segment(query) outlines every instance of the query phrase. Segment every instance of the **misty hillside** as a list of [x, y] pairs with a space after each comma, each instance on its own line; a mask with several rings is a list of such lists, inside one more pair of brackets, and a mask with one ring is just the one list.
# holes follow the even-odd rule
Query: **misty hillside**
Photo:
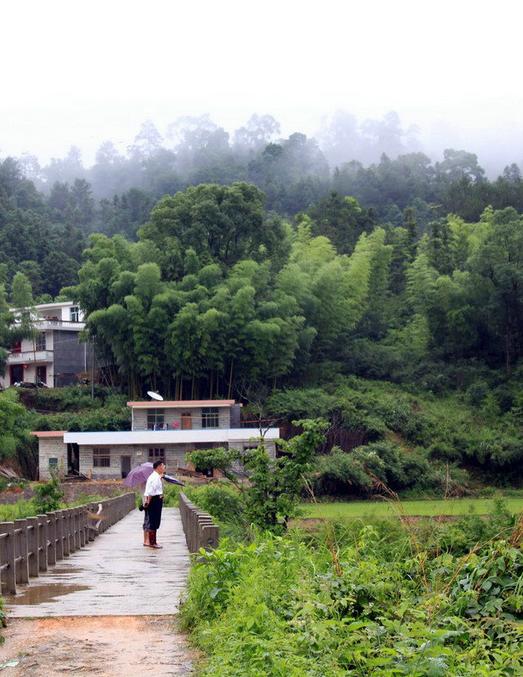
[[410, 218], [415, 219], [420, 236], [439, 220], [452, 213], [469, 222], [478, 221], [487, 205], [499, 210], [509, 206], [523, 211], [523, 185], [518, 165], [514, 163], [506, 167], [500, 177], [489, 181], [474, 152], [448, 149], [435, 162], [418, 150], [415, 130], [404, 130], [397, 115], [392, 112], [380, 120], [368, 120], [359, 124], [353, 115], [338, 113], [330, 119], [315, 139], [298, 132], [280, 139], [280, 125], [271, 115], [254, 115], [231, 135], [206, 116], [180, 119], [168, 126], [163, 137], [152, 122], [145, 122], [126, 153], [120, 153], [110, 140], [101, 145], [92, 166], [84, 166], [79, 149], [74, 146], [66, 156], [41, 167], [34, 156], [2, 159], [0, 166], [0, 278], [9, 287], [17, 270], [28, 276], [37, 299], [57, 295], [62, 287], [74, 283], [89, 233], [119, 234], [136, 241], [138, 229], [149, 221], [151, 210], [163, 195], [173, 195], [193, 185], [208, 183], [227, 185], [240, 181], [256, 185], [262, 192], [265, 211], [294, 222], [298, 214], [306, 214], [312, 219], [314, 232], [328, 234], [336, 244], [338, 231], [357, 216], [335, 206], [349, 196], [357, 201], [361, 231], [378, 226], [395, 229]]

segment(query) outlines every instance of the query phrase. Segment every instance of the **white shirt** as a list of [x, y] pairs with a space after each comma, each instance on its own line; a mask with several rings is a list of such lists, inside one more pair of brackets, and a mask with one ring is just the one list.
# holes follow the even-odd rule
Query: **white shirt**
[[163, 490], [162, 479], [159, 473], [153, 471], [147, 480], [144, 495], [144, 497], [147, 497], [163, 495]]

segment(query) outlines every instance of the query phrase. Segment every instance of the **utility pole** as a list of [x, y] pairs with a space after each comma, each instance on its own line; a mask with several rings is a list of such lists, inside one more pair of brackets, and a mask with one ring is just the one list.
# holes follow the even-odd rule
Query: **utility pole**
[[95, 362], [95, 358], [94, 341], [90, 341], [92, 353], [91, 356], [91, 397], [94, 401], [94, 380]]

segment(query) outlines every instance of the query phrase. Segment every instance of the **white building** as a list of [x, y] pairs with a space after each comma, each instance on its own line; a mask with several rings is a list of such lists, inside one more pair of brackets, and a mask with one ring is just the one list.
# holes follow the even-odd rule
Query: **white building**
[[82, 313], [78, 306], [72, 302], [61, 302], [37, 305], [30, 309], [10, 309], [14, 316], [19, 318], [22, 312], [29, 311], [31, 323], [35, 331], [34, 337], [25, 339], [12, 346], [8, 357], [5, 375], [0, 377], [0, 385], [5, 388], [18, 382], [44, 383], [50, 387], [66, 385], [77, 382], [81, 374], [86, 374], [90, 367], [91, 354], [87, 344], [79, 341], [80, 332], [85, 326]]
[[[163, 458], [171, 471], [175, 472], [177, 466], [186, 467], [185, 455], [188, 451], [216, 447], [234, 448], [242, 450], [258, 446], [261, 431], [257, 428], [241, 428], [240, 406], [232, 400], [190, 400], [186, 401], [150, 401], [128, 402], [132, 415], [132, 427], [131, 431], [101, 432], [38, 431], [33, 433], [39, 440], [39, 479], [49, 479], [52, 468], [70, 475], [83, 475], [97, 479], [115, 479], [125, 477], [132, 468], [144, 462]], [[275, 455], [275, 442], [280, 436], [279, 428], [270, 428], [263, 431], [264, 444], [270, 454]]]

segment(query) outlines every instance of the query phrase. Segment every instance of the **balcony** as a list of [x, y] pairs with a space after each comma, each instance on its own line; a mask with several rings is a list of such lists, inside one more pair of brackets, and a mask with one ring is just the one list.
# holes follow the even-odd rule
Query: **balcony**
[[52, 363], [54, 358], [53, 355], [53, 351], [43, 350], [39, 350], [35, 351], [31, 351], [13, 352], [9, 354], [7, 361], [9, 365], [32, 363]]
[[209, 425], [203, 426], [200, 424], [195, 422], [189, 427], [184, 427], [177, 421], [170, 424], [164, 423], [163, 424], [159, 423], [152, 425], [147, 425], [147, 426], [135, 424], [132, 428], [133, 431], [141, 431], [158, 432], [188, 430], [216, 430], [221, 429], [219, 425]]
[[85, 326], [85, 322], [75, 322], [58, 319], [43, 318], [41, 319], [33, 319], [31, 323], [34, 327], [41, 331], [50, 330], [55, 330], [57, 329], [69, 331], [79, 331], [83, 330]]

